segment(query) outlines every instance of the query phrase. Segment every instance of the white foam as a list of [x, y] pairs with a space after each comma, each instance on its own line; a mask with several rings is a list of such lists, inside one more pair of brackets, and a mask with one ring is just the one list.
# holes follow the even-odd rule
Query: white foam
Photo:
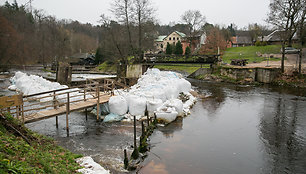
[[85, 156], [87, 157], [84, 157], [76, 159], [76, 162], [80, 164], [80, 166], [85, 167], [76, 171], [79, 172], [83, 174], [110, 174], [110, 171], [105, 169], [100, 165], [93, 160], [90, 156]]

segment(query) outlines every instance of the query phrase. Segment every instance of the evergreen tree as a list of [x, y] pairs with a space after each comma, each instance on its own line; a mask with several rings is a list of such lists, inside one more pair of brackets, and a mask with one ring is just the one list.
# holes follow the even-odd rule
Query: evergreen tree
[[105, 61], [103, 60], [104, 58], [104, 56], [102, 52], [102, 49], [99, 47], [96, 52], [95, 57], [95, 64], [99, 64]]
[[175, 49], [174, 53], [177, 55], [182, 55], [183, 53], [182, 45], [180, 41], [178, 41], [175, 47]]
[[167, 54], [171, 55], [172, 53], [172, 46], [168, 43], [167, 42], [166, 53]]
[[188, 56], [191, 54], [191, 50], [189, 46], [187, 46], [185, 50], [185, 55]]

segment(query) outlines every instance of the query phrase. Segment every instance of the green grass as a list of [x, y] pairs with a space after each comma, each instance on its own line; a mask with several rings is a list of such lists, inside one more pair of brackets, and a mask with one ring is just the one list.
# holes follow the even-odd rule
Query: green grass
[[116, 64], [112, 64], [106, 61], [105, 62], [101, 64], [97, 67], [98, 69], [98, 71], [103, 72], [116, 72], [117, 70]]
[[[154, 68], [159, 68], [157, 69], [163, 70], [176, 71], [185, 72], [189, 74], [193, 73], [194, 72], [200, 68], [201, 68], [201, 66], [202, 65], [194, 64], [195, 65], [191, 64], [179, 64], [175, 65], [155, 65]], [[203, 65], [202, 67], [204, 68], [206, 67], [207, 68], [210, 66], [208, 65]]]
[[[282, 45], [269, 45], [267, 46], [256, 46], [238, 47], [228, 48], [222, 57], [223, 62], [228, 63], [232, 62], [231, 61], [231, 59], [249, 59], [248, 61], [249, 63], [258, 62], [258, 63], [266, 60], [266, 58], [258, 56], [257, 53], [264, 54], [280, 54], [281, 46]], [[270, 61], [275, 61], [280, 60], [279, 58], [270, 58]]]
[[8, 130], [3, 121], [0, 121], [0, 173], [30, 173], [28, 174], [37, 173], [76, 173], [75, 171], [81, 167], [75, 162], [76, 157], [77, 158], [81, 156], [72, 153], [56, 145], [52, 139], [39, 135], [16, 123], [16, 121], [9, 116], [7, 116], [10, 124], [12, 125], [25, 135], [30, 141], [31, 145], [30, 145], [20, 136], [14, 134], [12, 130], [9, 129]]

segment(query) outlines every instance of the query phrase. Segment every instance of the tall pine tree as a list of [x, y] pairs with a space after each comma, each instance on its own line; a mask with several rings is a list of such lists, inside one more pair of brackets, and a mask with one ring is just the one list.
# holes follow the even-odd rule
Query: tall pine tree
[[183, 53], [182, 45], [180, 41], [178, 41], [175, 47], [175, 49], [174, 53], [177, 55], [182, 55]]
[[166, 53], [166, 54], [171, 55], [172, 53], [172, 46], [168, 43], [167, 42]]

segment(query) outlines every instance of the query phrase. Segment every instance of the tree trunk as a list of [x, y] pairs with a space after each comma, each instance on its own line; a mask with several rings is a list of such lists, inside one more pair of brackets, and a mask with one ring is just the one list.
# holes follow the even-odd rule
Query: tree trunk
[[284, 73], [284, 67], [285, 53], [285, 43], [283, 40], [282, 45], [282, 53], [281, 66], [281, 72]]
[[125, 10], [126, 24], [127, 29], [128, 33], [129, 44], [133, 55], [134, 53], [134, 49], [132, 43], [131, 35], [129, 22], [128, 9], [128, 3], [127, 5], [128, 1], [125, 1]]
[[303, 50], [301, 47], [299, 55], [299, 70], [298, 71], [301, 76], [302, 73], [302, 67], [301, 69], [302, 62]]
[[139, 61], [142, 61], [142, 44], [141, 39], [142, 41], [141, 32], [141, 28], [142, 30], [141, 25], [141, 12], [139, 9], [138, 16], [138, 21], [139, 25], [138, 28], [139, 42], [139, 50], [138, 51]]

